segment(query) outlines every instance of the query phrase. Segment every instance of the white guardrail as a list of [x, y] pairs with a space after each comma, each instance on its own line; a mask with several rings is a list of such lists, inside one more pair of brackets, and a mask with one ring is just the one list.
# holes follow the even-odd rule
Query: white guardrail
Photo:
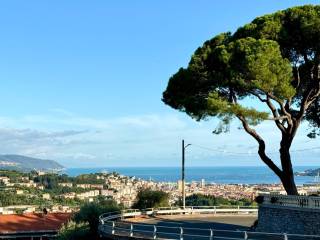
[[184, 209], [179, 207], [162, 207], [154, 209], [152, 208], [142, 210], [136, 209], [130, 209], [124, 210], [120, 212], [113, 212], [100, 215], [100, 221], [106, 221], [115, 219], [139, 216], [145, 215], [149, 216], [154, 215], [181, 214], [190, 214], [201, 213], [205, 214], [230, 213], [243, 213], [247, 214], [249, 213], [256, 214], [259, 210], [255, 207], [241, 207], [239, 206], [235, 208], [225, 208], [217, 206], [191, 206]]
[[100, 235], [105, 236], [115, 236], [133, 237], [145, 239], [172, 239], [187, 240], [191, 239], [224, 240], [238, 240], [242, 239], [247, 240], [304, 240], [320, 240], [320, 236], [315, 235], [283, 234], [259, 232], [247, 231], [237, 231], [213, 229], [195, 228], [177, 227], [136, 223], [132, 223], [121, 221], [127, 218], [139, 216], [149, 216], [175, 214], [192, 214], [194, 213], [205, 214], [228, 213], [257, 214], [258, 210], [257, 208], [244, 208], [240, 207], [234, 208], [208, 207], [193, 206], [185, 209], [175, 207], [152, 209], [138, 210], [140, 209], [130, 209], [119, 212], [106, 213], [100, 216], [100, 225], [99, 227]]

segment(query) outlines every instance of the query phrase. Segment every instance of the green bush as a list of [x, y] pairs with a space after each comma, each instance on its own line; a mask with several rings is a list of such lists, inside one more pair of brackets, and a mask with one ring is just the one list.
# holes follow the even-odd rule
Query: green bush
[[80, 211], [75, 214], [74, 219], [76, 223], [87, 223], [89, 227], [89, 231], [91, 235], [92, 236], [96, 236], [98, 231], [99, 221], [99, 216], [104, 213], [119, 211], [121, 210], [117, 203], [115, 201], [111, 200], [100, 200], [98, 201], [84, 204], [80, 209]]
[[[250, 206], [254, 203], [248, 199], [244, 199], [234, 200], [228, 199], [221, 197], [217, 197], [210, 195], [196, 194], [192, 194], [194, 195], [187, 196], [186, 199], [186, 205], [189, 206], [219, 206], [223, 205], [226, 206], [231, 205], [244, 206]], [[180, 200], [177, 204], [177, 205], [181, 205], [181, 201]]]
[[87, 223], [77, 223], [73, 221], [69, 221], [69, 222], [63, 225], [58, 234], [57, 240], [83, 240], [92, 239], [92, 237], [90, 235], [89, 227]]
[[137, 197], [137, 201], [133, 206], [133, 208], [143, 209], [150, 208], [165, 207], [169, 206], [169, 197], [168, 193], [161, 191], [155, 191], [148, 189], [139, 191]]

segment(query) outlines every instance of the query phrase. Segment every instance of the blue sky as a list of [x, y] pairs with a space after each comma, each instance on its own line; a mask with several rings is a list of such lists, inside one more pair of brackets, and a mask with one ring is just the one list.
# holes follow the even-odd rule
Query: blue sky
[[[187, 64], [193, 51], [206, 40], [221, 32], [232, 31], [258, 16], [292, 6], [310, 3], [315, 5], [319, 1], [255, 1], [240, 1], [236, 0], [220, 1], [146, 1], [13, 1], [0, 2], [0, 27], [1, 31], [0, 46], [0, 100], [1, 104], [0, 119], [0, 153], [15, 153], [57, 160], [68, 167], [125, 166], [172, 166], [180, 164], [180, 140], [184, 138], [195, 145], [209, 147], [218, 151], [208, 151], [195, 146], [188, 151], [189, 165], [260, 165], [255, 153], [256, 143], [243, 132], [237, 129], [237, 122], [232, 128], [231, 133], [219, 136], [211, 135], [217, 121], [198, 123], [164, 105], [161, 101], [161, 95], [166, 86], [168, 79], [178, 68]], [[296, 165], [318, 165], [318, 150], [293, 153]], [[318, 140], [309, 140], [305, 138], [306, 126], [302, 126], [294, 146], [297, 150], [312, 147], [320, 146]], [[275, 139], [276, 133], [268, 122], [258, 128], [267, 139]], [[277, 140], [269, 142], [269, 149], [271, 156], [277, 149]]]

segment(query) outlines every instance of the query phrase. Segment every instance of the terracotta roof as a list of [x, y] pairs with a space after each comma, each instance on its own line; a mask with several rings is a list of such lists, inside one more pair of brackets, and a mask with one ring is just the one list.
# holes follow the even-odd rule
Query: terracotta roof
[[8, 215], [0, 215], [0, 233], [12, 233], [27, 232], [31, 232], [51, 230], [58, 230], [61, 228], [62, 224], [67, 222], [71, 217], [71, 213], [50, 213], [46, 215], [42, 214], [28, 214], [18, 215], [14, 214]]

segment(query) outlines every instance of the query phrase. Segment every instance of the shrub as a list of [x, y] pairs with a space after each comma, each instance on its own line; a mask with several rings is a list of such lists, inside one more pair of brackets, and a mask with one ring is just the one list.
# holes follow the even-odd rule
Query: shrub
[[89, 227], [90, 234], [93, 236], [96, 236], [98, 231], [99, 221], [99, 216], [104, 213], [118, 211], [120, 211], [120, 208], [115, 201], [111, 200], [102, 200], [104, 201], [100, 201], [89, 203], [84, 204], [80, 209], [80, 211], [75, 214], [74, 219], [76, 223], [87, 223]]
[[137, 202], [132, 206], [135, 208], [143, 209], [150, 208], [165, 207], [169, 206], [169, 194], [162, 191], [155, 191], [148, 189], [147, 189], [139, 191], [137, 197]]
[[60, 230], [59, 229], [57, 240], [83, 240], [92, 239], [90, 235], [88, 224], [84, 223], [77, 223], [73, 221], [69, 221], [68, 223], [64, 224]]
[[255, 202], [259, 203], [257, 204], [262, 204], [264, 201], [264, 196], [258, 196], [255, 198]]

